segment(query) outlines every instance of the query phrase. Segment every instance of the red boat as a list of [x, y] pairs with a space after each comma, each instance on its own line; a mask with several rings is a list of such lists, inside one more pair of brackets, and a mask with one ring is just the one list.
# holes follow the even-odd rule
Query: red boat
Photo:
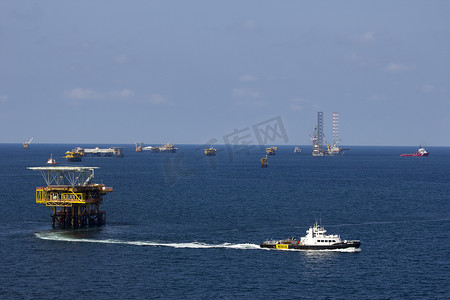
[[419, 146], [419, 148], [415, 153], [411, 154], [402, 154], [399, 156], [428, 156], [429, 154], [430, 153], [426, 151], [423, 147]]
[[51, 153], [51, 157], [48, 159], [47, 164], [52, 165], [59, 164], [55, 159], [54, 160]]

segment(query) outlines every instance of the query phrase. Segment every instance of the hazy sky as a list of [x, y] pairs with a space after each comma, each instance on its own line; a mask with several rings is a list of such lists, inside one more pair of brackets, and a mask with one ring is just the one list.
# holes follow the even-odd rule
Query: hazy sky
[[175, 143], [205, 143], [213, 138], [223, 142], [223, 136], [280, 115], [291, 144], [309, 144], [318, 111], [324, 111], [324, 134], [331, 138], [332, 112], [340, 112], [340, 134], [343, 145], [450, 145], [450, 1], [263, 1], [166, 1], [111, 1], [34, 1], [0, 0], [0, 142], [6, 143], [27, 141], [32, 135], [37, 143], [133, 143], [139, 140], [148, 144]]

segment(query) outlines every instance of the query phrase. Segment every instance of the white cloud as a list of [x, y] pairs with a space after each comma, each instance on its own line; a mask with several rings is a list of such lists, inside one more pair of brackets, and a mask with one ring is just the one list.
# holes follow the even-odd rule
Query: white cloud
[[248, 106], [259, 107], [266, 106], [267, 104], [266, 102], [261, 100], [262, 96], [259, 92], [253, 90], [248, 88], [236, 88], [232, 90], [232, 96], [239, 99], [236, 102], [236, 104], [244, 106]]
[[2, 95], [0, 95], [0, 103], [4, 103], [8, 101], [8, 96], [4, 94]]
[[415, 68], [415, 66], [403, 64], [397, 63], [391, 63], [387, 66], [386, 66], [385, 70], [389, 72], [400, 72], [414, 70]]
[[232, 94], [234, 97], [243, 98], [250, 98], [257, 99], [261, 97], [260, 93], [258, 93], [258, 92], [248, 88], [236, 88], [232, 90]]
[[357, 53], [353, 53], [351, 54], [346, 56], [347, 59], [351, 61], [357, 62], [362, 61], [362, 57], [356, 54]]
[[382, 95], [374, 94], [369, 95], [366, 99], [369, 102], [375, 103], [387, 101], [389, 99], [386, 96]]
[[131, 60], [129, 56], [124, 54], [120, 54], [122, 55], [119, 55], [114, 58], [114, 62], [118, 64], [124, 64], [130, 62], [130, 60]]
[[63, 96], [68, 99], [75, 100], [117, 100], [130, 98], [134, 96], [134, 92], [128, 89], [124, 89], [119, 91], [99, 92], [92, 89], [78, 88], [74, 88], [74, 89], [63, 92]]
[[304, 108], [300, 105], [296, 103], [292, 103], [289, 105], [289, 109], [293, 111], [299, 111], [303, 109]]
[[376, 101], [380, 100], [380, 97], [378, 95], [374, 94], [370, 95], [367, 99], [367, 100], [372, 101]]
[[303, 105], [307, 102], [305, 100], [300, 98], [295, 98], [297, 99], [292, 99], [290, 104], [289, 105], [289, 109], [293, 111], [299, 111], [303, 109]]
[[358, 38], [362, 41], [367, 42], [372, 42], [376, 41], [375, 37], [373, 32], [367, 32], [363, 34]]
[[375, 35], [374, 32], [369, 32], [371, 31], [367, 32], [357, 36], [354, 36], [350, 37], [351, 40], [355, 42], [364, 43], [375, 43], [376, 41]]
[[244, 82], [255, 82], [259, 79], [257, 77], [249, 74], [244, 74], [239, 77], [239, 81]]
[[100, 97], [99, 93], [98, 93], [91, 89], [75, 88], [74, 89], [67, 91], [63, 92], [64, 97], [69, 99], [76, 100], [96, 99]]
[[422, 85], [421, 91], [424, 92], [431, 92], [435, 90], [435, 87], [429, 84], [426, 84]]
[[130, 98], [134, 96], [134, 92], [128, 89], [122, 89], [124, 90], [117, 92], [113, 92], [116, 93], [117, 93], [118, 98], [124, 98], [122, 99], [129, 98]]
[[165, 103], [169, 100], [163, 96], [159, 94], [152, 94], [149, 99], [149, 102], [153, 104], [160, 104]]
[[248, 30], [254, 30], [256, 27], [255, 22], [252, 20], [247, 20], [244, 24], [244, 28]]

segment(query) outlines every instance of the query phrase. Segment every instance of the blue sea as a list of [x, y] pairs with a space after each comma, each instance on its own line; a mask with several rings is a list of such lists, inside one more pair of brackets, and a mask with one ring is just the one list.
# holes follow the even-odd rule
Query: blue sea
[[[430, 157], [400, 157], [400, 153], [413, 153], [416, 147], [353, 147], [341, 157], [311, 157], [311, 146], [303, 146], [301, 155], [293, 153], [294, 146], [280, 146], [276, 156], [269, 156], [269, 168], [261, 168], [259, 159], [266, 153], [258, 146], [238, 149], [219, 145], [216, 157], [205, 157], [200, 145], [178, 145], [178, 153], [134, 152], [134, 145], [91, 145], [31, 144], [31, 150], [24, 150], [21, 144], [0, 144], [0, 299], [108, 299], [115, 298], [180, 299], [411, 299], [450, 298], [449, 276], [450, 272], [450, 147], [427, 147]], [[43, 166], [51, 154], [64, 165], [64, 152], [78, 146], [124, 146], [124, 158], [102, 157], [84, 157], [83, 161], [72, 165], [101, 167], [96, 171], [94, 181], [114, 187], [114, 192], [105, 196], [102, 209], [106, 210], [106, 225], [94, 228], [64, 229], [51, 227], [50, 209], [35, 202], [35, 187], [46, 185], [40, 173], [26, 167]], [[362, 246], [356, 251], [287, 251], [260, 249], [259, 244], [269, 238], [276, 239], [305, 235], [305, 231], [316, 221], [321, 222], [330, 234], [340, 234], [343, 239], [360, 239]]]

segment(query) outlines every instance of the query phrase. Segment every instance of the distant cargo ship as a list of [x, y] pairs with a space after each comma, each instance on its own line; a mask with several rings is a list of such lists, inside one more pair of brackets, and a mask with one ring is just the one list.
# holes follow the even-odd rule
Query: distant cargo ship
[[430, 153], [426, 151], [424, 147], [419, 146], [419, 149], [415, 152], [412, 154], [401, 154], [400, 156], [428, 156], [429, 154]]

